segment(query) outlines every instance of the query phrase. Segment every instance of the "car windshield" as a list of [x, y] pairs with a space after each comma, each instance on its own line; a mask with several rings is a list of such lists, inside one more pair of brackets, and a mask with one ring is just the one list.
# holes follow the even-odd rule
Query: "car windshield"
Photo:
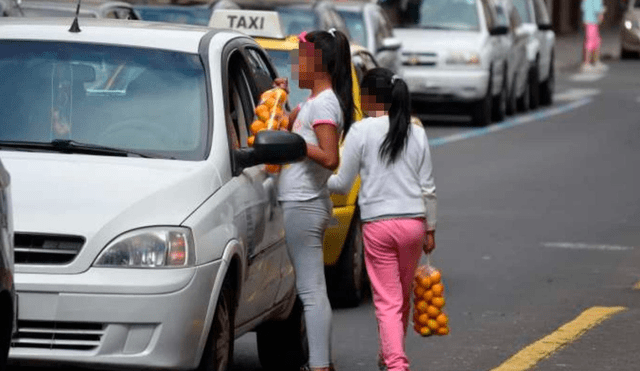
[[0, 97], [0, 142], [25, 143], [50, 143], [60, 139], [85, 144], [133, 151], [159, 157], [189, 160], [199, 160], [205, 157], [208, 117], [204, 69], [197, 55], [168, 51], [76, 43], [71, 43], [1, 40], [0, 48]]
[[303, 102], [308, 98], [310, 91], [308, 90], [303, 90], [299, 88], [297, 80], [293, 79], [291, 71], [292, 59], [290, 52], [286, 51], [272, 50], [267, 50], [268, 53], [273, 63], [277, 69], [279, 76], [286, 77], [290, 80], [289, 89], [290, 89], [289, 100], [290, 107], [292, 108]]
[[208, 25], [212, 10], [208, 7], [192, 6], [177, 6], [136, 6], [135, 10], [143, 20], [186, 24], [203, 25]]
[[303, 31], [307, 31], [309, 32], [320, 28], [319, 25], [318, 20], [313, 10], [309, 9], [285, 7], [280, 7], [276, 9], [279, 14], [282, 27], [285, 35], [297, 35]]
[[417, 21], [413, 24], [406, 24], [402, 26], [415, 27], [429, 29], [457, 30], [474, 31], [479, 31], [479, 21], [476, 0], [423, 0], [416, 17], [411, 17]]
[[513, 4], [518, 12], [523, 23], [534, 23], [533, 16], [531, 13], [528, 0], [513, 0]]
[[359, 45], [366, 47], [367, 45], [367, 36], [364, 19], [362, 13], [357, 12], [343, 11], [338, 11], [341, 16], [343, 17], [353, 42]]

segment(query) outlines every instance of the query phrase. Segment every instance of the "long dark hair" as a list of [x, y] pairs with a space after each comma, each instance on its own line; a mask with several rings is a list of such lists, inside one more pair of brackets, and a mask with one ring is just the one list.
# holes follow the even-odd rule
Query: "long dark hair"
[[399, 154], [403, 151], [408, 139], [410, 124], [410, 96], [408, 88], [405, 81], [393, 74], [393, 72], [385, 68], [373, 68], [364, 76], [361, 84], [362, 94], [375, 96], [377, 102], [383, 102], [388, 109], [390, 126], [387, 134], [379, 150], [379, 155], [382, 160], [386, 160], [388, 164], [394, 163]]
[[305, 37], [307, 41], [314, 44], [314, 50], [321, 50], [323, 68], [331, 76], [332, 84], [332, 88], [338, 98], [342, 110], [345, 135], [353, 121], [354, 104], [353, 95], [353, 89], [351, 71], [351, 56], [349, 42], [345, 34], [332, 28], [330, 31], [315, 31], [308, 33]]

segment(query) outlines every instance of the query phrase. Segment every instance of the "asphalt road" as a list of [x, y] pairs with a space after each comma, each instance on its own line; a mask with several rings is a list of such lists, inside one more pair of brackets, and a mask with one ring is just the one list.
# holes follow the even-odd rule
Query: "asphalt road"
[[[545, 371], [594, 370], [637, 371], [640, 367], [640, 290], [633, 290], [640, 278], [640, 61], [611, 62], [611, 70], [603, 76], [561, 75], [557, 84], [558, 99], [552, 107], [516, 116], [487, 129], [478, 129], [450, 122], [429, 121], [427, 131], [431, 141], [439, 205], [439, 217], [433, 263], [443, 272], [451, 334], [444, 337], [422, 338], [410, 331], [406, 347], [414, 371], [471, 371], [500, 369]], [[339, 371], [376, 370], [377, 339], [375, 318], [371, 302], [367, 301], [357, 308], [334, 310], [333, 354]], [[254, 335], [249, 334], [236, 341], [235, 371], [260, 371]], [[580, 314], [594, 307], [615, 308], [608, 318]], [[541, 344], [538, 340], [550, 334], [560, 335]]]

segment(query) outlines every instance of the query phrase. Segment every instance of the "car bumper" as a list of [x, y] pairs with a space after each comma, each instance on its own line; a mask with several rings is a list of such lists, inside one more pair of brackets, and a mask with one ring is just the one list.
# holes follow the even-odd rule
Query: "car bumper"
[[94, 268], [79, 275], [17, 274], [16, 285], [20, 298], [18, 333], [10, 351], [9, 359], [11, 364], [25, 364], [54, 363], [133, 368], [184, 369], [196, 367], [206, 332], [205, 325], [211, 294], [221, 261], [217, 261], [197, 267], [178, 269], [140, 269]]
[[624, 50], [640, 52], [640, 30], [635, 29], [629, 30], [623, 26], [621, 32], [621, 45]]
[[477, 101], [486, 96], [489, 79], [489, 74], [487, 70], [483, 69], [440, 69], [417, 67], [411, 67], [405, 66], [403, 74], [404, 80], [406, 81], [413, 98], [417, 100], [444, 102], [442, 101], [465, 102]]

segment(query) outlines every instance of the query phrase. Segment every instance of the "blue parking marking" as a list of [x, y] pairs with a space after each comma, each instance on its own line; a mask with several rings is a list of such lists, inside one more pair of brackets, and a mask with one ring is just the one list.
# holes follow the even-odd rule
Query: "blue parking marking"
[[584, 98], [573, 102], [562, 105], [541, 110], [537, 112], [518, 117], [485, 127], [471, 130], [448, 136], [428, 140], [431, 147], [435, 147], [450, 143], [477, 137], [522, 125], [527, 123], [544, 119], [556, 115], [568, 112], [590, 103], [593, 98]]

